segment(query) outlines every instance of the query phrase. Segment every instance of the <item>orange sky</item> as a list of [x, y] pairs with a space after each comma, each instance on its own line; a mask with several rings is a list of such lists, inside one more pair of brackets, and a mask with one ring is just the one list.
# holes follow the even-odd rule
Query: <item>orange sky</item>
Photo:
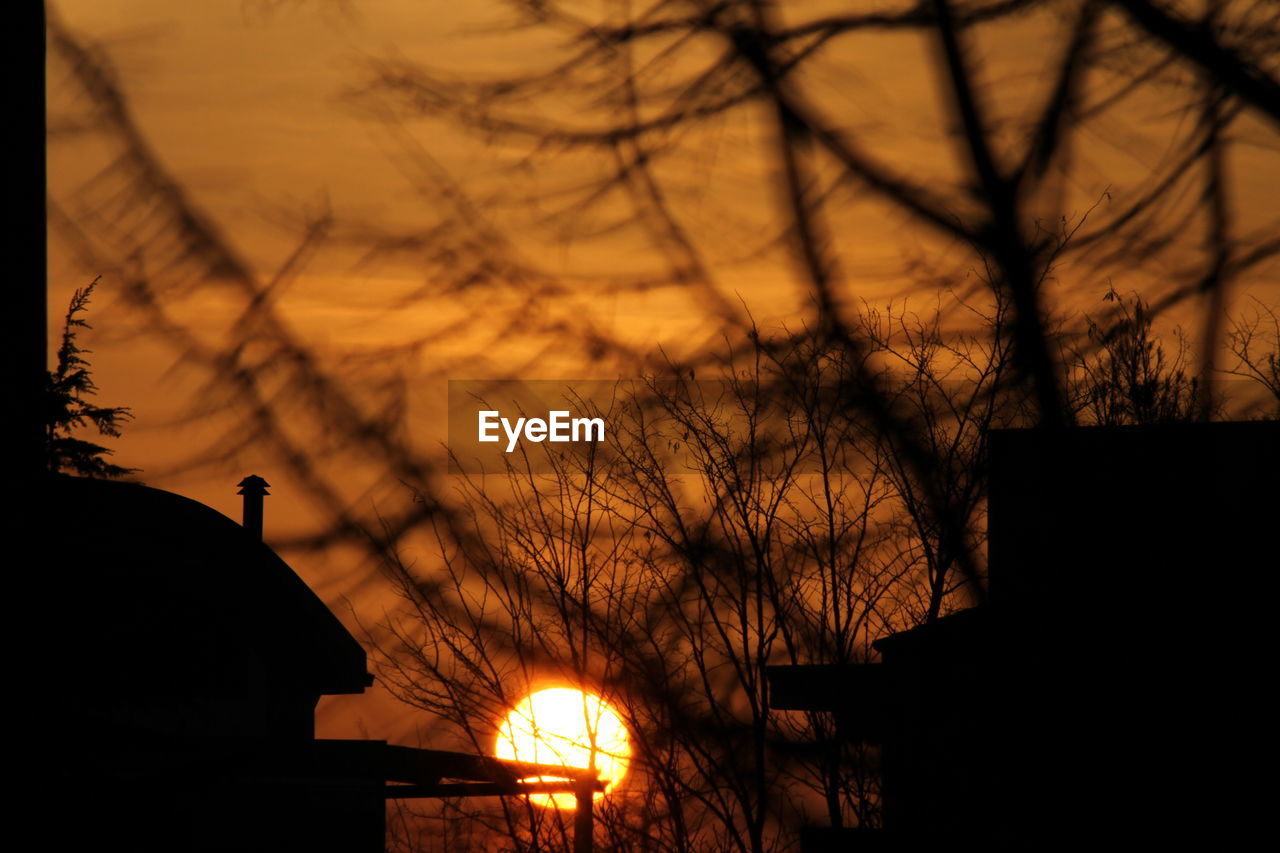
[[[138, 124], [162, 162], [235, 247], [264, 276], [280, 266], [296, 243], [299, 217], [327, 206], [341, 219], [403, 230], [440, 216], [407, 183], [396, 141], [344, 96], [373, 58], [402, 56], [460, 75], [508, 72], [545, 61], [554, 43], [543, 36], [494, 32], [490, 25], [503, 20], [501, 4], [402, 0], [296, 3], [55, 0], [51, 5], [74, 34], [97, 43], [111, 60]], [[572, 318], [587, 313], [605, 330], [641, 347], [681, 350], [707, 325], [697, 301], [675, 286], [631, 296], [608, 292], [586, 273], [661, 271], [643, 240], [628, 232], [571, 244], [556, 237], [527, 197], [592, 173], [597, 164], [564, 156], [523, 183], [511, 166], [525, 151], [483, 143], [442, 121], [414, 120], [405, 127], [452, 181], [490, 203], [485, 209], [523, 258], [573, 283], [562, 303], [544, 308]], [[103, 403], [130, 405], [138, 416], [115, 446], [119, 463], [142, 468], [145, 482], [192, 496], [238, 518], [234, 483], [251, 468], [277, 485], [267, 510], [269, 536], [311, 527], [314, 509], [269, 459], [244, 457], [206, 469], [174, 471], [215, 434], [235, 425], [224, 418], [179, 427], [201, 375], [175, 368], [173, 352], [112, 311], [114, 281], [106, 279], [88, 319], [97, 326], [88, 339]], [[758, 117], [739, 115], [687, 136], [666, 168], [691, 231], [707, 236], [722, 289], [766, 322], [803, 318], [808, 308], [785, 262], [774, 253], [757, 259], [745, 250], [770, 234], [776, 200], [760, 189], [771, 177]], [[841, 112], [875, 153], [908, 174], [946, 182], [959, 162], [946, 136], [928, 49], [919, 36], [880, 34], [843, 39], [811, 77], [809, 95], [827, 109]], [[353, 251], [333, 246], [317, 254], [280, 297], [281, 309], [299, 338], [322, 353], [350, 355], [425, 336], [474, 304], [414, 301], [393, 309], [388, 305], [420, 284], [423, 272], [407, 262], [357, 268]], [[1108, 189], [1121, 200], [1167, 152], [1167, 140], [1185, 121], [1152, 96], [1111, 118], [1086, 139], [1065, 208], [1077, 214]], [[903, 260], [930, 254], [963, 267], [961, 254], [854, 191], [832, 222], [856, 296], [879, 301], [901, 293]], [[496, 340], [440, 337], [409, 360], [412, 420], [425, 453], [443, 436], [445, 379], [495, 375], [546, 343], [511, 334]], [[1057, 22], [1043, 15], [990, 30], [976, 47], [998, 99], [997, 115], [1016, 113], [1038, 89]], [[1259, 141], [1233, 148], [1231, 188], [1239, 224], [1246, 229], [1275, 225], [1280, 183], [1275, 131], [1247, 118], [1236, 125], [1241, 139]], [[91, 136], [51, 147], [50, 191], [66, 201], [107, 156]], [[56, 332], [68, 295], [100, 270], [82, 269], [58, 237], [51, 238], [50, 328]], [[294, 556], [298, 571], [332, 604], [353, 591], [342, 565], [352, 554]], [[218, 341], [235, 315], [229, 303], [197, 292], [179, 311], [189, 327]], [[569, 346], [542, 354], [537, 378], [565, 377], [586, 369]], [[1274, 304], [1280, 299], [1275, 262], [1254, 271], [1238, 288]], [[77, 110], [67, 88], [56, 75], [50, 79], [51, 116]], [[345, 473], [353, 499], [380, 474], [353, 469]], [[469, 375], [441, 377], [432, 366], [461, 355]], [[1106, 286], [1100, 282], [1078, 289], [1073, 300], [1092, 307]], [[1162, 276], [1157, 265], [1116, 288], [1145, 287]], [[816, 14], [831, 3], [797, 3], [795, 15]], [[578, 118], [568, 98], [555, 118]]]

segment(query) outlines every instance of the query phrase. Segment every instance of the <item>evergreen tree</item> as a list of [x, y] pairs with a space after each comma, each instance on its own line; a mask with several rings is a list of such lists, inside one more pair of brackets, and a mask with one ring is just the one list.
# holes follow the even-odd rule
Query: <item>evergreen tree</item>
[[139, 470], [115, 465], [104, 459], [114, 451], [101, 445], [75, 437], [72, 432], [91, 423], [104, 436], [119, 437], [122, 423], [133, 416], [127, 407], [104, 407], [95, 405], [86, 399], [98, 390], [91, 376], [89, 362], [83, 357], [91, 351], [79, 347], [76, 341], [78, 330], [92, 328], [80, 315], [85, 312], [98, 278], [88, 286], [76, 290], [71, 299], [65, 321], [55, 369], [47, 374], [46, 393], [46, 454], [50, 473], [66, 472], [91, 477], [118, 478]]

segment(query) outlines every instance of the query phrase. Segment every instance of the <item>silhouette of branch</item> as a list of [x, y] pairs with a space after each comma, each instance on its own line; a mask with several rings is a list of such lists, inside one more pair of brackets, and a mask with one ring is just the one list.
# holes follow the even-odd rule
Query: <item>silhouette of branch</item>
[[1193, 23], [1149, 0], [1108, 0], [1111, 4], [1122, 9], [1147, 32], [1196, 65], [1225, 90], [1247, 102], [1274, 122], [1280, 123], [1280, 84], [1262, 68], [1213, 36], [1211, 27]]

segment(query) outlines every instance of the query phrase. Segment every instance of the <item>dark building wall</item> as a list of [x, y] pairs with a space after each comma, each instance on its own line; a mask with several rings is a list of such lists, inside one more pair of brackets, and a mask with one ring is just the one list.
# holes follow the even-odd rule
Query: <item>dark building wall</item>
[[1004, 772], [992, 748], [1008, 728], [998, 720], [1006, 703], [991, 700], [1003, 690], [1003, 668], [992, 659], [997, 649], [986, 611], [967, 611], [917, 631], [895, 636], [881, 648], [886, 687], [882, 754], [882, 799], [884, 823], [892, 831], [909, 836], [913, 840], [961, 838], [989, 841], [1010, 832], [996, 793]]
[[1275, 740], [1264, 710], [1274, 667], [1268, 649], [1280, 556], [1280, 423], [1251, 422], [1086, 429], [1057, 434], [1015, 430], [994, 434], [991, 451], [989, 554], [991, 606], [1003, 622], [1008, 670], [997, 700], [1018, 710], [1000, 744], [1011, 781], [1004, 793], [1026, 830], [1051, 833], [1054, 826], [1119, 826], [1136, 839], [1214, 839], [1232, 827], [1257, 821], [1257, 783], [1251, 757], [1275, 752]]
[[1151, 604], [1189, 604], [1197, 596], [1247, 590], [1274, 573], [1276, 553], [1267, 533], [1276, 533], [1279, 439], [1275, 422], [1237, 423], [1082, 429], [1056, 435], [1029, 431], [999, 431], [992, 436], [990, 491], [990, 591], [993, 604], [1022, 611], [1084, 608], [1126, 627], [1135, 610], [1153, 620], [1161, 615]]
[[1270, 696], [1274, 670], [1270, 637], [1280, 558], [1280, 424], [1257, 422], [1128, 428], [998, 432], [992, 438], [989, 531], [990, 601], [984, 606], [881, 641], [888, 711], [883, 750], [885, 819], [891, 835], [901, 839], [965, 840], [1005, 849], [1034, 849], [1067, 843], [1199, 843], [1219, 850], [1224, 839], [1262, 826], [1270, 808], [1257, 772], [1276, 758]]

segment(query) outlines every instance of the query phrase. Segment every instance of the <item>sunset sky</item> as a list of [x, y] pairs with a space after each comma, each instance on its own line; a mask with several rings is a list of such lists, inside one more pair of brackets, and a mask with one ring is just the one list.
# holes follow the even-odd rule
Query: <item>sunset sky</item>
[[[193, 205], [264, 283], [285, 267], [308, 223], [328, 211], [333, 221], [325, 241], [302, 258], [271, 298], [293, 334], [363, 399], [392, 374], [403, 383], [411, 443], [424, 458], [440, 460], [449, 379], [613, 378], [638, 367], [620, 355], [591, 360], [589, 344], [565, 331], [586, 328], [642, 353], [683, 355], [716, 343], [723, 332], [708, 292], [669, 279], [669, 269], [617, 197], [586, 206], [587, 186], [612, 167], [599, 153], [462, 130], [453, 116], [408, 116], [397, 98], [367, 90], [376, 71], [417, 62], [446, 80], [496, 79], [553, 67], [568, 54], [554, 27], [513, 29], [508, 4], [492, 2], [193, 0], [56, 0], [49, 5], [71, 36], [106, 60], [143, 140]], [[135, 263], [158, 281], [169, 273], [159, 261], [114, 236], [95, 208], [109, 203], [114, 184], [92, 180], [119, 154], [119, 139], [93, 123], [95, 109], [54, 53], [49, 77], [51, 198], [95, 244], [88, 254], [54, 224], [50, 236], [50, 328], [53, 347], [70, 293], [100, 274], [87, 340], [103, 404], [131, 406], [137, 418], [114, 445], [117, 463], [138, 468], [147, 484], [186, 494], [238, 519], [234, 482], [252, 471], [274, 483], [267, 507], [267, 537], [301, 535], [316, 528], [322, 507], [269, 456], [248, 450], [214, 461], [201, 449], [237, 426], [225, 409], [189, 424], [194, 402], [221, 403], [201, 368], [178, 365], [177, 352], [122, 302], [120, 271]], [[811, 318], [809, 295], [776, 242], [779, 204], [767, 117], [743, 108], [668, 138], [661, 167], [671, 204], [705, 252], [717, 296], [772, 329]], [[875, 31], [836, 39], [821, 52], [804, 78], [807, 98], [884, 162], [926, 186], [951, 186], [963, 167], [925, 34]], [[922, 282], [969, 275], [973, 257], [856, 186], [833, 181], [831, 228], [846, 278], [846, 308], [913, 295], [926, 308], [935, 298]], [[1166, 91], [1144, 89], [1076, 135], [1073, 170], [1043, 215], [1078, 217], [1100, 200], [1119, 209], [1165, 168], [1194, 118], [1171, 108]], [[1016, 139], [1018, 117], [1040, 100], [1065, 37], [1062, 18], [1044, 11], [984, 29], [974, 45], [998, 131]], [[1243, 234], [1275, 233], [1280, 224], [1280, 137], [1275, 126], [1247, 114], [1235, 120], [1227, 170], [1236, 228]], [[1195, 263], [1202, 227], [1190, 219], [1185, 246], [1173, 245], [1119, 281], [1112, 267], [1066, 266], [1054, 286], [1057, 308], [1095, 309], [1108, 285], [1157, 297], [1168, 279]], [[465, 288], [449, 282], [451, 260], [424, 248], [390, 251], [390, 241], [461, 221], [476, 231], [459, 239], [480, 257], [515, 259], [496, 286]], [[325, 445], [323, 423], [291, 424], [358, 512], [405, 499], [397, 482]], [[345, 619], [344, 595], [362, 617], [376, 618], [380, 594], [353, 576], [360, 557], [352, 548], [285, 556]], [[194, 280], [177, 287], [169, 309], [197, 340], [229, 342], [243, 304], [220, 284]], [[519, 110], [565, 127], [592, 128], [614, 108], [595, 100], [602, 89], [532, 94]], [[721, 48], [696, 41], [633, 58], [655, 94], [689, 79]], [[1274, 257], [1236, 279], [1232, 305], [1280, 303], [1280, 272]], [[795, 1], [782, 10], [788, 23], [814, 19], [849, 4]], [[1163, 211], [1172, 222], [1197, 196], [1190, 184]], [[521, 305], [526, 274], [546, 293], [536, 306]], [[1195, 303], [1171, 312], [1163, 331], [1197, 316]], [[1099, 93], [1115, 83], [1100, 72], [1089, 83]], [[621, 4], [580, 3], [584, 16]]]

